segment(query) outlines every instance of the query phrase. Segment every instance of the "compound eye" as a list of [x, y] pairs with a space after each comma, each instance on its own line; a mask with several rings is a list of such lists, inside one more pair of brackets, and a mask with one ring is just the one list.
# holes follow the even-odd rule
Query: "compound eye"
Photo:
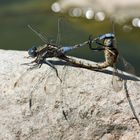
[[28, 50], [28, 53], [30, 57], [36, 57], [37, 53], [36, 52], [37, 48], [34, 46]]

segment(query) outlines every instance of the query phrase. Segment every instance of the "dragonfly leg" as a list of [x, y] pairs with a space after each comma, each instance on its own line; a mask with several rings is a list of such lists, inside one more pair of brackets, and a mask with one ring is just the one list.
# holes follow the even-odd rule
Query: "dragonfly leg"
[[20, 65], [25, 65], [32, 66], [33, 63], [37, 63], [37, 59], [35, 59], [35, 60], [28, 63], [23, 63]]
[[[23, 63], [20, 65], [26, 65], [31, 67], [27, 69], [28, 70], [26, 71], [31, 70], [38, 67], [39, 65], [36, 61], [35, 59], [34, 61], [32, 61], [28, 63]], [[34, 63], [36, 64], [33, 64]]]
[[29, 69], [28, 67], [27, 71], [30, 70], [34, 69], [39, 67], [39, 64], [36, 64], [32, 65]]
[[56, 75], [62, 83], [61, 77], [60, 79], [58, 72], [58, 71], [54, 65], [48, 61], [47, 60], [43, 62], [45, 63], [55, 70], [56, 74]]

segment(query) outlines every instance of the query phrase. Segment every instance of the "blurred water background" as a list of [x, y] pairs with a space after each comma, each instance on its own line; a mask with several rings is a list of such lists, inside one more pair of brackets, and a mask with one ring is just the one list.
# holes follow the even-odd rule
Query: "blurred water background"
[[[140, 25], [140, 0], [132, 0], [134, 1], [126, 0], [121, 1], [119, 0], [115, 0], [111, 2], [107, 2], [107, 0], [58, 0], [60, 1], [52, 0], [0, 0], [0, 49], [21, 50], [26, 50], [34, 45], [38, 46], [44, 44], [42, 40], [31, 31], [27, 26], [28, 24], [32, 25], [35, 29], [40, 31], [46, 35], [48, 40], [53, 43], [56, 43], [58, 31], [58, 19], [62, 19], [60, 23], [59, 33], [60, 37], [59, 46], [66, 46], [81, 43], [87, 40], [90, 34], [94, 34], [92, 35], [95, 36], [113, 31], [113, 26], [112, 21], [114, 21], [116, 38], [117, 38], [117, 46], [122, 56], [134, 66], [136, 70], [136, 75], [140, 75]], [[71, 55], [95, 61], [103, 61], [104, 57], [102, 52], [91, 52], [88, 47], [84, 47], [73, 51], [69, 54]]]

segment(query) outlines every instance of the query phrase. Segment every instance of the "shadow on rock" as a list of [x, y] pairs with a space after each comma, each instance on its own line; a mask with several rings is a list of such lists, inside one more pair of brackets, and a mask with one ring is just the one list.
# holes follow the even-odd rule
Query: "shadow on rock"
[[[132, 75], [127, 75], [123, 74], [123, 72], [119, 73], [117, 73], [117, 76], [121, 77], [122, 79], [127, 80], [140, 81], [140, 78], [139, 80], [136, 76]], [[52, 61], [54, 60], [50, 60], [48, 61], [54, 65], [63, 65], [68, 66], [77, 67], [79, 66], [76, 66], [64, 61], [58, 60]], [[103, 70], [93, 70], [96, 71], [101, 72], [106, 74], [113, 75], [113, 72], [110, 70], [105, 69]]]

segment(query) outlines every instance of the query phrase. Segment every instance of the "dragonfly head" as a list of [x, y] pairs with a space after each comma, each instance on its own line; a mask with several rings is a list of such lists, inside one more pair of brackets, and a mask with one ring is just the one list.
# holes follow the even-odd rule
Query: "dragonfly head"
[[37, 51], [36, 53], [37, 48], [34, 46], [28, 50], [28, 53], [30, 57], [36, 57], [37, 55]]
[[104, 39], [104, 45], [108, 47], [114, 46], [113, 45], [114, 40], [112, 39], [106, 38], [108, 39]]
[[107, 33], [102, 35], [98, 38], [101, 40], [103, 40], [105, 46], [109, 47], [113, 46], [115, 35], [112, 33]]

